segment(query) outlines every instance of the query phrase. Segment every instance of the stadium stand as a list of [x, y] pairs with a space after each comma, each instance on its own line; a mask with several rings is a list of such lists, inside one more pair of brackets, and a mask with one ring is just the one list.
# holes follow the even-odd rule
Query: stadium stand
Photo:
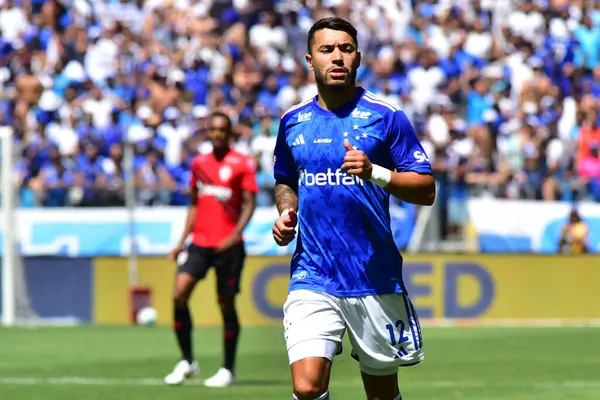
[[316, 95], [314, 80], [303, 61], [306, 31], [315, 20], [334, 14], [348, 19], [358, 27], [363, 60], [357, 79], [362, 86], [401, 106], [417, 129], [432, 162], [439, 185], [439, 200], [450, 232], [462, 230], [467, 220], [466, 199], [470, 196], [539, 200], [600, 201], [600, 99], [600, 1], [386, 0], [300, 0], [296, 1], [242, 0], [110, 0], [3, 0], [0, 9], [0, 76], [1, 84], [0, 123], [13, 126], [22, 152], [17, 168], [22, 185], [20, 207], [123, 206], [124, 200], [123, 140], [135, 143], [136, 202], [140, 205], [187, 205], [190, 157], [211, 147], [205, 140], [205, 118], [211, 110], [222, 109], [234, 119], [237, 138], [236, 148], [254, 155], [259, 163], [260, 205], [272, 205], [273, 171], [272, 153], [280, 114], [289, 107]]

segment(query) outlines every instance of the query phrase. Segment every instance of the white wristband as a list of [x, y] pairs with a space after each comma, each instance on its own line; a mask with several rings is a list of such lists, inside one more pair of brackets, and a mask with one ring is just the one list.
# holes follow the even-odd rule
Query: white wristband
[[287, 216], [289, 213], [289, 209], [286, 209], [282, 211], [280, 215], [280, 217]]
[[392, 175], [392, 171], [388, 169], [372, 163], [372, 175], [369, 180], [379, 186], [384, 188], [390, 183]]

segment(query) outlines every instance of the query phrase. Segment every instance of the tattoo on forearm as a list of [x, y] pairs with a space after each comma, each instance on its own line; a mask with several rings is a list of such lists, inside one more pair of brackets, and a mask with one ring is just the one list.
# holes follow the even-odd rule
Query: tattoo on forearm
[[296, 191], [292, 188], [284, 184], [277, 184], [274, 191], [275, 197], [275, 202], [279, 213], [286, 209], [292, 208], [297, 210], [298, 206], [298, 196]]

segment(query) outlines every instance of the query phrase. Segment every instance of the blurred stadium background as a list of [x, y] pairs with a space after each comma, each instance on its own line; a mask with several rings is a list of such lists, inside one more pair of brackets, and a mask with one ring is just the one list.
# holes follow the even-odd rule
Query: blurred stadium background
[[[396, 242], [405, 256], [405, 279], [423, 323], [427, 357], [423, 365], [401, 372], [401, 383], [407, 399], [600, 399], [600, 348], [598, 344], [600, 257], [600, 1], [529, 0], [1, 0], [0, 5], [0, 118], [2, 154], [2, 320], [27, 327], [0, 328], [0, 399], [141, 399], [202, 398], [289, 399], [290, 382], [281, 330], [281, 307], [286, 295], [289, 256], [295, 247], [276, 248], [269, 233], [276, 212], [273, 203], [272, 154], [280, 115], [287, 108], [316, 94], [315, 82], [303, 63], [308, 27], [319, 18], [334, 15], [347, 18], [357, 26], [363, 58], [358, 83], [403, 108], [414, 125], [432, 162], [438, 187], [437, 203], [428, 209], [395, 202], [391, 209]], [[236, 148], [255, 156], [259, 166], [259, 208], [245, 234], [249, 256], [238, 303], [243, 326], [238, 385], [226, 390], [207, 390], [195, 382], [183, 389], [163, 388], [160, 380], [178, 357], [170, 330], [172, 278], [175, 266], [164, 258], [181, 233], [187, 203], [190, 158], [197, 152], [211, 150], [205, 139], [205, 117], [214, 109], [225, 110], [235, 122]], [[205, 377], [220, 364], [220, 315], [215, 304], [213, 276], [199, 287], [193, 299], [196, 351]], [[360, 399], [357, 367], [346, 353], [334, 367], [333, 393], [341, 398]], [[132, 287], [138, 288], [136, 301], [149, 301], [159, 311], [157, 328], [131, 327]]]

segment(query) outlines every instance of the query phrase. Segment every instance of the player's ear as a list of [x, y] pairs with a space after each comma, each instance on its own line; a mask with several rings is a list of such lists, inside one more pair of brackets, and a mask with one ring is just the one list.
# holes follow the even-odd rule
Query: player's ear
[[314, 69], [312, 62], [312, 56], [310, 54], [306, 54], [305, 57], [305, 59], [307, 63], [308, 67], [310, 71], [313, 71]]
[[360, 67], [361, 63], [361, 61], [362, 57], [361, 52], [357, 52], [356, 58], [355, 61], [355, 68], [358, 69]]

